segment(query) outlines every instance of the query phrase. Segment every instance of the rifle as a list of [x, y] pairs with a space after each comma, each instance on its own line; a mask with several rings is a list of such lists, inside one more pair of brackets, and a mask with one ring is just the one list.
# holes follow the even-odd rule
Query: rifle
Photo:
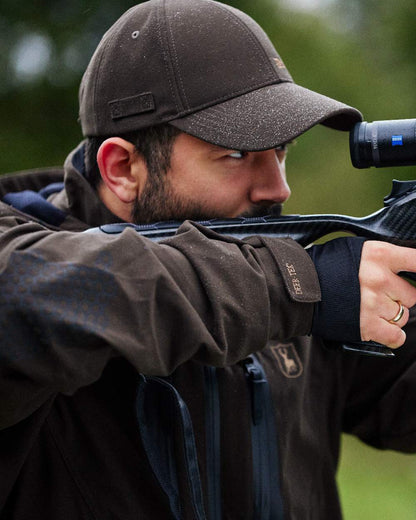
[[[242, 239], [256, 234], [271, 237], [281, 238], [290, 237], [305, 247], [328, 234], [336, 232], [345, 232], [370, 239], [386, 241], [398, 245], [416, 248], [416, 181], [403, 181], [393, 180], [392, 192], [384, 200], [383, 208], [365, 217], [356, 217], [332, 214], [267, 216], [247, 218], [243, 217], [200, 221], [198, 223], [219, 233]], [[382, 121], [357, 123], [350, 133], [350, 151], [353, 165], [358, 168], [373, 166], [379, 167], [416, 164], [416, 119]], [[159, 241], [173, 236], [182, 222], [168, 221], [141, 225], [122, 223], [103, 225], [88, 232], [100, 231], [109, 234], [119, 234], [127, 227], [133, 228], [142, 235], [154, 241]], [[368, 355], [384, 357], [394, 357], [392, 350], [383, 345], [371, 341], [341, 345], [344, 350]], [[416, 273], [400, 273], [405, 276], [416, 281]]]

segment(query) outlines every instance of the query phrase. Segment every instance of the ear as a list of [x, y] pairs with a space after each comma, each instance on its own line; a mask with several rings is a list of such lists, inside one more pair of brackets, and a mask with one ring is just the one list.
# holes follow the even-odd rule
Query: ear
[[147, 173], [147, 169], [141, 155], [136, 153], [135, 148], [133, 144], [119, 137], [111, 137], [103, 142], [98, 151], [97, 156], [97, 161], [103, 181], [109, 189], [121, 202], [129, 204], [134, 201], [146, 181]]

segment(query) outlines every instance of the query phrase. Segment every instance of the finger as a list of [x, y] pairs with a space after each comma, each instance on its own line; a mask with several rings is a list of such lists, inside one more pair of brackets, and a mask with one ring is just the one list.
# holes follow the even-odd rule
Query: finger
[[[403, 290], [399, 297], [395, 296], [400, 292], [395, 290], [394, 295], [385, 294], [384, 290], [378, 291], [373, 288], [369, 289], [368, 287], [362, 287], [361, 296], [361, 308], [360, 310], [361, 314], [380, 317], [388, 321], [392, 320], [397, 316], [402, 303], [404, 307], [403, 314], [408, 317], [407, 305], [401, 301], [402, 296], [405, 302], [413, 298], [409, 297], [403, 296]], [[405, 321], [402, 316], [400, 320], [396, 320], [402, 325]]]
[[394, 273], [398, 273], [402, 271], [416, 272], [416, 249], [394, 245], [389, 243], [374, 241], [372, 244], [372, 255], [384, 261]]
[[382, 318], [391, 323], [400, 324], [406, 323], [405, 317], [408, 317], [408, 310], [400, 301], [396, 301], [384, 295], [374, 295], [371, 300], [367, 299], [366, 302], [363, 297], [361, 309], [363, 314], [367, 313], [373, 316]]
[[413, 307], [416, 303], [416, 287], [415, 287], [407, 281], [399, 276], [395, 275], [394, 276], [386, 289], [386, 293], [389, 298], [395, 302], [400, 301], [405, 307], [409, 308]]
[[372, 320], [369, 326], [365, 331], [362, 331], [362, 340], [367, 341], [375, 341], [394, 349], [403, 345], [406, 339], [406, 334], [398, 325], [394, 325], [383, 319]]
[[387, 319], [388, 322], [397, 326], [402, 327], [407, 323], [409, 316], [409, 310], [399, 301], [394, 302], [396, 305], [396, 314], [392, 317], [389, 319]]
[[405, 306], [409, 308], [416, 304], [416, 287], [403, 278], [393, 272], [382, 263], [378, 264], [367, 260], [361, 263], [359, 274], [360, 287], [363, 292], [369, 291], [373, 293], [375, 299], [380, 298], [380, 295], [386, 295], [391, 301], [400, 300]]
[[[362, 337], [365, 336], [373, 336], [376, 334], [382, 334], [385, 330], [389, 336], [384, 339], [380, 339], [379, 342], [384, 344], [388, 341], [396, 341], [396, 338], [391, 339], [391, 334], [397, 334], [397, 331], [395, 331], [389, 327], [385, 328], [383, 322], [400, 329], [406, 325], [410, 317], [409, 309], [403, 306], [403, 312], [400, 312], [401, 316], [399, 316], [399, 311], [401, 308], [398, 303], [388, 298], [379, 298], [373, 301], [376, 305], [371, 308], [368, 306], [362, 305], [360, 312], [360, 329]], [[380, 330], [380, 321], [383, 326]], [[395, 322], [391, 321], [396, 318]]]

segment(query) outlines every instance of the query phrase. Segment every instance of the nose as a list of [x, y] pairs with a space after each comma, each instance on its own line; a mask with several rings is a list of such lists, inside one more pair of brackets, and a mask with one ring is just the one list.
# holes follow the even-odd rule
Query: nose
[[270, 203], [283, 203], [288, 199], [291, 193], [289, 186], [286, 180], [285, 159], [285, 154], [274, 150], [268, 150], [260, 152], [256, 152], [256, 166], [253, 172], [253, 181], [250, 193], [250, 201], [255, 204]]

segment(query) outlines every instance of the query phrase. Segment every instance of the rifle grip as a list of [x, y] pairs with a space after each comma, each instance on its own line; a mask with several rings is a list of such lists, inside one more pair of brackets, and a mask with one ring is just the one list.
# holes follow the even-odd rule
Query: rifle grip
[[386, 357], [390, 358], [395, 357], [393, 350], [382, 344], [376, 342], [370, 341], [363, 341], [359, 342], [353, 342], [346, 344], [342, 344], [342, 349], [347, 352], [358, 353], [358, 354], [376, 357]]

